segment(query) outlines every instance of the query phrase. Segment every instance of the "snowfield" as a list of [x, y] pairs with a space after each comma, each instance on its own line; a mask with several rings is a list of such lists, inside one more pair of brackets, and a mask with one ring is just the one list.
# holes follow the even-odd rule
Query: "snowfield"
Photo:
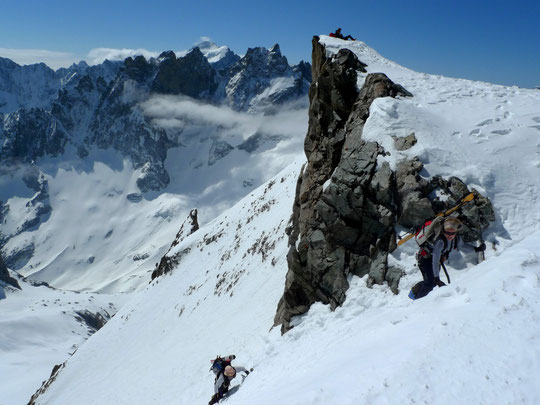
[[107, 318], [114, 315], [118, 308], [124, 304], [129, 296], [120, 294], [100, 294], [79, 292], [64, 290], [56, 290], [46, 286], [33, 286], [18, 279], [22, 290], [7, 290], [8, 299], [0, 300], [0, 376], [2, 376], [0, 386], [0, 404], [26, 404], [33, 392], [38, 388], [42, 381], [47, 379], [54, 365], [63, 363], [94, 331], [82, 318], [80, 314], [88, 311], [94, 314], [98, 313]]
[[[483, 235], [488, 247], [485, 261], [477, 265], [476, 258], [452, 253], [448, 267], [452, 283], [415, 302], [406, 297], [411, 286], [422, 278], [414, 263], [415, 242], [409, 242], [393, 253], [390, 263], [403, 269], [399, 295], [394, 295], [386, 285], [367, 288], [365, 279], [351, 278], [346, 303], [334, 312], [322, 304], [314, 304], [308, 313], [295, 319], [295, 327], [282, 337], [272, 321], [285, 283], [287, 243], [285, 231], [290, 217], [298, 175], [305, 159], [299, 147], [292, 164], [169, 251], [178, 257], [177, 268], [130, 295], [130, 299], [102, 329], [77, 348], [48, 390], [35, 402], [42, 405], [207, 404], [213, 392], [213, 374], [209, 371], [210, 360], [219, 355], [236, 354], [234, 363], [254, 370], [225, 404], [337, 404], [540, 404], [540, 241], [540, 95], [537, 91], [416, 73], [387, 60], [360, 41], [348, 42], [321, 36], [330, 53], [344, 46], [354, 51], [370, 72], [383, 72], [415, 96], [407, 99], [377, 99], [372, 105], [363, 136], [381, 143], [390, 154], [384, 158], [394, 165], [402, 158], [417, 156], [425, 163], [425, 175], [457, 176], [492, 200], [498, 218]], [[394, 149], [392, 137], [406, 136], [414, 132], [419, 143], [402, 153]], [[0, 387], [0, 402], [4, 405], [21, 403], [15, 395], [2, 380]], [[10, 354], [5, 328], [0, 328], [1, 358]], [[8, 291], [8, 299], [0, 301], [0, 324], [11, 299], [17, 294]], [[30, 363], [33, 351], [20, 350], [17, 355], [23, 362]], [[16, 328], [17, 336], [23, 335], [23, 328]], [[53, 364], [41, 379], [47, 379]]]

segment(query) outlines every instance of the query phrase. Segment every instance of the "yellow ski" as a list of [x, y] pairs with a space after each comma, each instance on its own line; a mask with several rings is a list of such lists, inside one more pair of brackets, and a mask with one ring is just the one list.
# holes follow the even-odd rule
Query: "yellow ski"
[[[459, 203], [455, 206], [445, 211], [436, 214], [436, 218], [441, 216], [446, 217], [460, 208], [465, 204], [468, 202], [472, 201], [475, 197], [475, 193], [470, 193], [461, 199]], [[412, 231], [408, 233], [398, 241], [398, 246], [400, 246], [415, 236], [416, 231]]]

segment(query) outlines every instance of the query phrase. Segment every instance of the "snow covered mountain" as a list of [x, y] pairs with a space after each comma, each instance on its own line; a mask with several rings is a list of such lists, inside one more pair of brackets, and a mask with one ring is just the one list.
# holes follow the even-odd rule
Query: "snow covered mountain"
[[[84, 63], [54, 72], [44, 65], [24, 68], [4, 59], [0, 83], [7, 91], [0, 124], [0, 219], [3, 223], [0, 233], [0, 245], [8, 267], [57, 287], [98, 291], [128, 291], [145, 284], [153, 266], [163, 254], [177, 229], [174, 220], [181, 221], [193, 207], [197, 207], [203, 220], [211, 218], [281, 170], [288, 162], [286, 155], [300, 150], [305, 122], [305, 97], [309, 83], [305, 68], [290, 67], [276, 44], [272, 49], [257, 48], [241, 58], [226, 48], [205, 41], [178, 58], [174, 52], [164, 52], [158, 58], [147, 60], [143, 56], [91, 66]], [[144, 224], [147, 234], [132, 231]]]
[[178, 59], [173, 51], [164, 52], [156, 59], [146, 60], [143, 56], [129, 57], [122, 63], [106, 61], [102, 64], [90, 67], [83, 63], [54, 72], [42, 64], [31, 67], [21, 67], [6, 59], [2, 60], [0, 82], [4, 101], [0, 100], [4, 113], [0, 132], [1, 150], [0, 161], [9, 164], [33, 161], [42, 156], [60, 156], [73, 149], [79, 158], [85, 158], [93, 148], [117, 150], [130, 159], [136, 169], [141, 168], [143, 172], [137, 183], [141, 191], [160, 190], [169, 184], [170, 178], [164, 167], [167, 150], [183, 145], [182, 128], [173, 130], [170, 125], [165, 127], [157, 125], [138, 108], [139, 104], [156, 94], [176, 95], [216, 104], [225, 104], [239, 111], [265, 111], [267, 106], [296, 101], [306, 95], [310, 80], [305, 63], [291, 68], [276, 45], [269, 50], [262, 48], [249, 49], [245, 57], [239, 58], [227, 50], [203, 42], [206, 57], [197, 46]]
[[[286, 158], [294, 163], [210, 222], [201, 221], [201, 229], [168, 245], [169, 270], [140, 292], [135, 292], [114, 317], [61, 365], [31, 403], [39, 404], [206, 403], [212, 394], [213, 374], [206, 369], [216, 354], [237, 354], [237, 364], [255, 368], [227, 403], [256, 404], [450, 403], [467, 402], [483, 404], [514, 403], [538, 403], [540, 396], [534, 377], [539, 373], [540, 303], [540, 266], [536, 247], [540, 240], [540, 215], [538, 205], [540, 151], [538, 142], [540, 93], [534, 91], [416, 73], [387, 60], [363, 43], [320, 37], [329, 58], [343, 48], [350, 49], [367, 67], [358, 73], [357, 87], [361, 89], [369, 73], [382, 72], [414, 96], [374, 98], [361, 134], [363, 140], [377, 142], [387, 153], [377, 159], [377, 165], [395, 168], [402, 161], [418, 157], [423, 164], [422, 176], [448, 178], [455, 175], [490, 199], [495, 209], [495, 220], [482, 235], [488, 244], [487, 261], [473, 267], [475, 258], [453, 256], [448, 267], [453, 283], [415, 302], [407, 298], [408, 289], [421, 277], [414, 265], [415, 248], [411, 242], [392, 252], [387, 261], [402, 273], [396, 296], [387, 283], [367, 285], [369, 274], [359, 277], [349, 273], [346, 300], [332, 312], [329, 305], [314, 303], [306, 314], [291, 319], [292, 329], [282, 336], [277, 327], [270, 330], [287, 276], [288, 228], [304, 158], [299, 147]], [[124, 184], [136, 185], [136, 174], [98, 164], [88, 176], [90, 184], [77, 202], [78, 207], [118, 190], [122, 198], [138, 199]], [[144, 222], [120, 231], [131, 247], [150, 216], [172, 211], [176, 194], [133, 203], [139, 211], [125, 212], [121, 203], [110, 221], [127, 215]], [[44, 191], [43, 180], [49, 180], [48, 199], [53, 200], [61, 187], [74, 188], [78, 172], [59, 169], [55, 191], [48, 175], [29, 183]], [[161, 98], [146, 106], [156, 120], [172, 120], [163, 113], [171, 99]], [[110, 211], [90, 202], [83, 213], [101, 212], [97, 218], [105, 222]], [[93, 245], [92, 240], [116, 236], [116, 228], [108, 237], [97, 227], [91, 240], [77, 240], [74, 245]], [[413, 133], [417, 142], [402, 150], [394, 138], [408, 138]], [[260, 142], [257, 136], [229, 154], [244, 152]], [[175, 120], [184, 119], [185, 104], [175, 104]], [[213, 152], [221, 156], [228, 147], [213, 142]], [[10, 319], [5, 323], [15, 331], [21, 330]], [[158, 231], [146, 235], [154, 244]], [[12, 188], [25, 182], [21, 174]], [[7, 302], [19, 293], [9, 290]], [[61, 254], [70, 255], [70, 241], [66, 240], [68, 248]], [[284, 151], [271, 149], [274, 158]], [[8, 401], [16, 395], [6, 389]], [[117, 252], [110, 251], [104, 256], [112, 258]], [[224, 163], [219, 159], [209, 168]]]

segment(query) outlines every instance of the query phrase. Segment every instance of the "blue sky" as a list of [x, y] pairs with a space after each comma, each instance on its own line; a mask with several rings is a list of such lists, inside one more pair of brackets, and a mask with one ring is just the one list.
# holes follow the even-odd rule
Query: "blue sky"
[[326, 34], [338, 27], [365, 42], [384, 56], [414, 70], [423, 72], [524, 87], [540, 86], [540, 3], [531, 1], [400, 1], [368, 0], [338, 3], [327, 1], [287, 1], [277, 0], [261, 3], [250, 1], [138, 1], [21, 0], [3, 2], [0, 12], [0, 55], [24, 62], [42, 60], [59, 63], [87, 58], [90, 51], [97, 48], [144, 49], [155, 52], [171, 49], [177, 51], [188, 49], [204, 35], [220, 45], [226, 45], [241, 55], [250, 47], [260, 46], [269, 47], [278, 42], [291, 63], [310, 59], [312, 35]]

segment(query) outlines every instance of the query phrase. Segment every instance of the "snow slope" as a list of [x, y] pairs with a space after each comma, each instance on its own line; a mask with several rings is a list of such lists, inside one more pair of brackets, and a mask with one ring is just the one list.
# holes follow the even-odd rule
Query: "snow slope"
[[9, 289], [7, 292], [8, 298], [0, 301], [0, 370], [0, 404], [23, 404], [28, 402], [30, 396], [49, 375], [54, 365], [62, 363], [94, 332], [82, 319], [78, 313], [90, 312], [99, 313], [106, 318], [114, 315], [118, 307], [123, 305], [128, 296], [55, 290], [44, 285], [36, 286], [19, 280], [22, 290]]
[[[290, 169], [239, 202], [236, 209], [223, 214], [179, 244], [171, 253], [185, 252], [181, 262], [182, 269], [159, 278], [143, 291], [135, 293], [133, 299], [103, 328], [108, 332], [95, 334], [71, 359], [77, 369], [76, 374], [61, 373], [58, 382], [61, 392], [44, 399], [45, 403], [172, 403], [181, 399], [181, 403], [200, 403], [207, 393], [213, 379], [208, 373], [211, 356], [239, 350], [239, 344], [247, 348], [254, 343], [263, 347], [267, 338], [266, 334], [273, 321], [273, 312], [268, 310], [274, 306], [283, 290], [286, 262], [285, 258], [287, 214], [292, 203], [299, 164]], [[99, 373], [100, 384], [111, 384], [95, 392], [88, 384], [96, 370], [103, 370], [107, 356], [115, 364], [129, 364], [129, 369], [125, 368]], [[157, 381], [170, 386], [169, 392], [163, 392]], [[253, 350], [252, 359], [246, 358], [248, 352], [243, 353], [243, 359], [254, 361], [257, 353]], [[173, 368], [152, 365], [174, 362]], [[154, 350], [147, 345], [152, 340]], [[140, 372], [152, 368], [151, 373]], [[226, 332], [221, 337], [219, 331]], [[133, 384], [141, 389], [134, 389]]]
[[[364, 131], [365, 138], [378, 140], [391, 154], [385, 158], [393, 165], [402, 157], [418, 155], [425, 164], [426, 175], [456, 175], [492, 199], [498, 218], [484, 236], [488, 242], [487, 261], [474, 267], [472, 258], [452, 257], [448, 267], [453, 283], [415, 302], [407, 298], [408, 289], [421, 277], [414, 265], [412, 242], [394, 252], [392, 262], [404, 270], [399, 294], [394, 296], [386, 285], [368, 289], [363, 279], [353, 278], [345, 304], [334, 312], [319, 303], [295, 321], [296, 327], [282, 337], [276, 328], [269, 331], [285, 279], [287, 243], [284, 231], [291, 213], [295, 184], [303, 158], [299, 157], [291, 166], [174, 248], [180, 259], [178, 267], [134, 296], [104, 328], [90, 338], [69, 360], [47, 392], [36, 401], [40, 404], [184, 404], [207, 403], [212, 393], [213, 375], [207, 370], [216, 354], [237, 354], [236, 364], [256, 369], [243, 383], [241, 389], [225, 402], [232, 404], [376, 404], [417, 403], [534, 404], [540, 402], [540, 389], [536, 383], [540, 370], [540, 262], [538, 252], [540, 240], [540, 213], [538, 209], [540, 146], [538, 139], [540, 120], [540, 94], [534, 91], [416, 73], [387, 60], [361, 42], [348, 42], [321, 37], [331, 53], [345, 46], [355, 51], [371, 72], [382, 71], [415, 95], [409, 99], [377, 99], [373, 104]], [[415, 132], [419, 144], [404, 153], [394, 150], [392, 136], [403, 136]]]
[[[19, 272], [35, 280], [43, 280], [62, 290], [48, 290], [48, 301], [64, 300], [63, 290], [83, 291], [113, 303], [118, 309], [126, 299], [120, 292], [130, 292], [148, 285], [151, 273], [165, 252], [191, 209], [198, 208], [199, 223], [203, 225], [238, 201], [244, 195], [269, 179], [300, 154], [307, 119], [304, 111], [293, 110], [264, 117], [238, 113], [233, 117], [225, 108], [216, 125], [228, 124], [218, 132], [208, 120], [200, 122], [190, 141], [169, 152], [166, 164], [171, 176], [171, 183], [165, 193], [142, 196], [135, 184], [140, 172], [118, 153], [94, 150], [82, 161], [70, 155], [54, 159], [42, 159], [39, 163], [48, 184], [48, 202], [53, 208], [46, 221], [10, 240], [6, 249], [21, 249], [33, 245], [34, 255]], [[73, 323], [72, 316], [59, 311], [43, 314], [43, 323], [33, 322], [39, 332], [30, 344], [24, 339], [12, 339], [13, 335], [27, 335], [33, 320], [49, 308], [38, 306], [34, 312], [27, 312], [29, 305], [42, 300], [40, 291], [24, 283], [22, 293], [7, 291], [7, 299], [3, 301], [3, 291], [0, 285], [0, 342], [9, 338], [11, 343], [0, 348], [1, 375], [10, 375], [9, 379], [0, 378], [0, 405], [17, 405], [26, 402], [50, 373], [53, 366], [62, 362], [73, 352], [72, 345], [80, 345], [87, 335], [74, 334], [65, 324]], [[11, 206], [1, 228], [2, 232], [10, 232], [28, 216], [30, 220], [33, 214], [28, 205], [35, 195], [22, 181], [22, 172], [0, 178], [0, 199]], [[237, 149], [210, 166], [208, 162], [214, 138], [223, 139], [237, 147], [255, 133], [264, 135], [257, 150], [249, 152]], [[182, 118], [196, 116], [193, 105], [182, 111]], [[82, 300], [80, 308], [94, 311], [92, 303]], [[214, 107], [213, 120], [221, 109]], [[199, 106], [198, 114], [203, 112], [203, 106]], [[31, 363], [32, 373], [28, 372]]]
[[[136, 184], [142, 169], [135, 170], [129, 161], [114, 151], [93, 150], [82, 160], [69, 152], [58, 158], [39, 158], [38, 163], [49, 186], [50, 217], [35, 227], [12, 238], [3, 248], [5, 252], [32, 250], [33, 256], [16, 269], [24, 276], [46, 282], [57, 288], [111, 293], [132, 291], [147, 284], [155, 265], [167, 250], [177, 231], [191, 209], [197, 208], [199, 212], [199, 223], [204, 224], [231, 206], [251, 190], [263, 183], [284, 168], [301, 153], [307, 118], [304, 110], [283, 111], [271, 116], [254, 115], [232, 111], [228, 108], [197, 104], [183, 99], [164, 98], [163, 104], [155, 101], [163, 110], [159, 118], [172, 117], [176, 119], [191, 120], [184, 131], [183, 146], [169, 150], [165, 164], [172, 180], [164, 192], [141, 194]], [[2, 230], [6, 234], [16, 234], [12, 228], [19, 226], [27, 216], [36, 215], [27, 207], [32, 196], [24, 185], [20, 174], [15, 173], [10, 181], [7, 176], [0, 177], [0, 197], [9, 207]], [[242, 150], [238, 147], [256, 133], [262, 136], [259, 147], [252, 151]], [[232, 148], [226, 156], [213, 157], [212, 148], [221, 142], [226, 142]], [[175, 110], [168, 111], [165, 106]]]

